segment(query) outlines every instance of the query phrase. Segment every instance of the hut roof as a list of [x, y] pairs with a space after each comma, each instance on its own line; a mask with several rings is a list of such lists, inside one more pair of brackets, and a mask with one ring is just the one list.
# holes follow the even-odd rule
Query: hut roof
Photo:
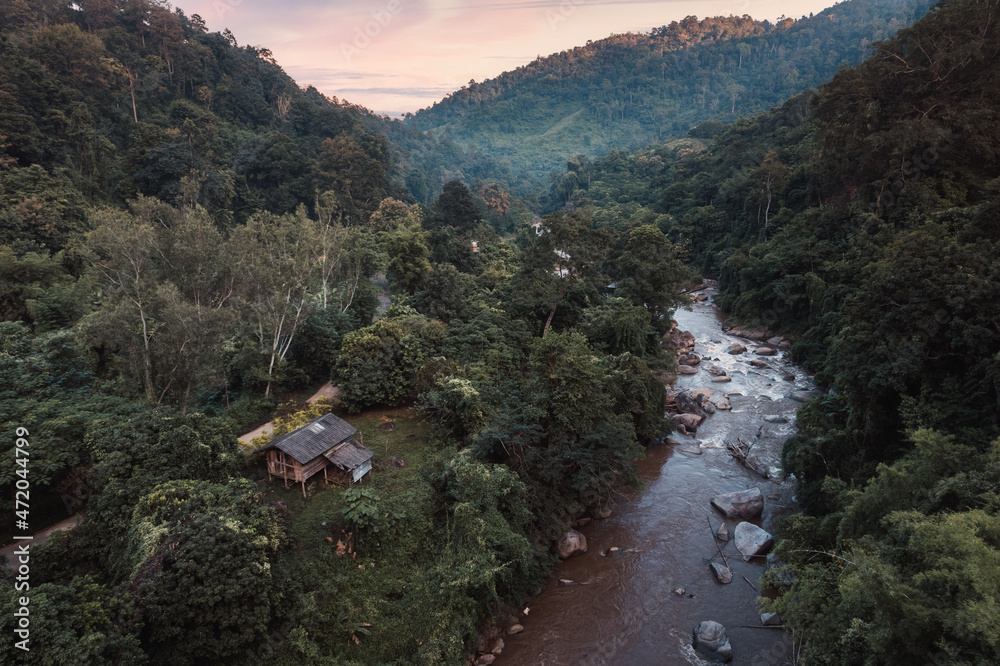
[[262, 449], [277, 448], [289, 455], [301, 464], [305, 464], [328, 451], [332, 448], [350, 438], [357, 432], [356, 428], [333, 414], [326, 414], [311, 421], [303, 427], [274, 439]]
[[354, 440], [350, 440], [325, 453], [325, 457], [336, 466], [349, 472], [373, 457], [373, 452]]

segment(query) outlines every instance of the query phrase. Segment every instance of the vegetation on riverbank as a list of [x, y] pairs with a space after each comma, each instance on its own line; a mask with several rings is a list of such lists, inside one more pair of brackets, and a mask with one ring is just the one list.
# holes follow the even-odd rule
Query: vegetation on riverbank
[[552, 193], [605, 225], [656, 224], [695, 267], [720, 278], [718, 302], [741, 320], [794, 335], [793, 357], [811, 366], [832, 391], [801, 409], [798, 434], [785, 443], [784, 468], [796, 476], [806, 513], [786, 521], [780, 553], [795, 571], [795, 584], [777, 601], [768, 603], [804, 641], [803, 664], [993, 663], [1000, 648], [994, 625], [998, 580], [993, 567], [998, 558], [996, 453], [1000, 431], [1000, 271], [998, 210], [1000, 155], [994, 115], [998, 106], [996, 2], [941, 2], [923, 19], [879, 46], [865, 63], [842, 71], [827, 84], [792, 98], [779, 109], [741, 121], [707, 142], [698, 136], [641, 151], [568, 164], [576, 188]]

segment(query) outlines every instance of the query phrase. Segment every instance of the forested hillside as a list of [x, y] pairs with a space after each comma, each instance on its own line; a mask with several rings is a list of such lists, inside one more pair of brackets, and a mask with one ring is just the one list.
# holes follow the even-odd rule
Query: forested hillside
[[605, 155], [609, 150], [635, 150], [673, 138], [684, 137], [692, 127], [711, 119], [727, 123], [779, 105], [802, 90], [829, 80], [841, 67], [857, 64], [869, 54], [869, 44], [888, 38], [923, 15], [932, 3], [928, 0], [848, 0], [808, 18], [780, 20], [777, 24], [744, 17], [687, 18], [645, 33], [616, 35], [543, 58], [482, 83], [472, 83], [409, 119], [410, 124], [423, 130], [436, 129], [459, 142], [472, 144], [484, 153], [544, 177], [570, 155]]
[[[36, 533], [72, 511], [85, 517], [79, 527], [30, 546], [30, 576], [19, 581], [2, 566], [2, 632], [13, 637], [18, 609], [30, 603], [30, 653], [4, 640], [0, 661], [13, 664], [460, 664], [476, 649], [479, 632], [538, 587], [555, 558], [549, 548], [577, 517], [603, 511], [615, 490], [634, 481], [641, 445], [665, 435], [663, 377], [672, 364], [659, 342], [688, 274], [665, 235], [654, 227], [596, 231], [584, 215], [551, 215], [540, 235], [531, 230], [532, 214], [506, 187], [519, 176], [476, 154], [293, 84], [263, 47], [239, 46], [234, 35], [207, 32], [201, 20], [152, 1], [79, 2], [0, 0], [0, 433], [0, 494], [5, 515], [0, 540]], [[373, 470], [360, 488], [343, 489], [316, 480], [290, 491], [269, 479], [255, 447], [235, 438], [274, 418], [283, 430], [334, 409], [357, 426], [374, 450]], [[331, 379], [341, 388], [338, 400], [307, 405], [304, 398]], [[15, 503], [15, 489], [30, 493], [30, 510]], [[618, 281], [615, 298], [605, 298], [605, 285]]]
[[718, 301], [740, 320], [795, 335], [794, 356], [812, 366], [831, 392], [805, 406], [799, 414], [799, 433], [784, 445], [785, 471], [795, 474], [807, 513], [787, 520], [779, 553], [796, 573], [790, 590], [770, 605], [805, 639], [803, 664], [995, 664], [1000, 647], [996, 626], [1000, 555], [1000, 258], [1000, 139], [997, 129], [1000, 90], [995, 63], [1000, 53], [999, 6], [994, 0], [955, 0], [940, 3], [921, 21], [876, 47], [871, 58], [771, 112], [741, 121], [710, 141], [697, 129], [691, 137], [632, 154], [614, 153], [600, 160], [574, 159], [552, 189], [552, 198], [592, 215], [597, 224], [621, 228], [655, 223], [681, 251], [682, 258], [721, 281]]

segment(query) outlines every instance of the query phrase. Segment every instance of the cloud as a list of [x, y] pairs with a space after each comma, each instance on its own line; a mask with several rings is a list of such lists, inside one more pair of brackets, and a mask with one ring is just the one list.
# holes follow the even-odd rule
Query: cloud
[[373, 73], [353, 71], [341, 69], [316, 67], [314, 68], [297, 66], [292, 68], [295, 73], [289, 72], [294, 78], [303, 78], [314, 79], [318, 78], [327, 79], [363, 80], [382, 79], [396, 79], [401, 78], [401, 74], [389, 73]]
[[433, 87], [395, 88], [375, 87], [341, 88], [339, 92], [346, 93], [357, 93], [395, 95], [409, 97], [425, 97], [429, 95], [441, 96], [448, 93], [453, 92], [453, 88], [446, 86], [431, 86]]

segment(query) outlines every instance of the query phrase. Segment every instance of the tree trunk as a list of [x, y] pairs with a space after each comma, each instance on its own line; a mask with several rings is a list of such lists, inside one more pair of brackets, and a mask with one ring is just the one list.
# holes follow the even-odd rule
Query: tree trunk
[[134, 91], [133, 78], [130, 71], [128, 73], [130, 88], [131, 97], [134, 119], [135, 123], [138, 123], [137, 112]]
[[544, 327], [542, 337], [544, 338], [549, 330], [558, 306], [565, 295], [567, 291], [567, 287], [565, 287], [561, 290], [560, 297], [554, 305], [550, 312]]
[[767, 196], [767, 206], [765, 210], [764, 240], [767, 241], [767, 233], [769, 217], [769, 211], [771, 203], [772, 196], [771, 189], [771, 180], [769, 177], [766, 182]]
[[152, 367], [150, 345], [150, 339], [152, 334], [149, 332], [146, 317], [141, 302], [137, 304], [142, 325], [143, 337], [143, 353], [144, 387], [147, 399], [151, 405], [153, 402], [153, 396]]

